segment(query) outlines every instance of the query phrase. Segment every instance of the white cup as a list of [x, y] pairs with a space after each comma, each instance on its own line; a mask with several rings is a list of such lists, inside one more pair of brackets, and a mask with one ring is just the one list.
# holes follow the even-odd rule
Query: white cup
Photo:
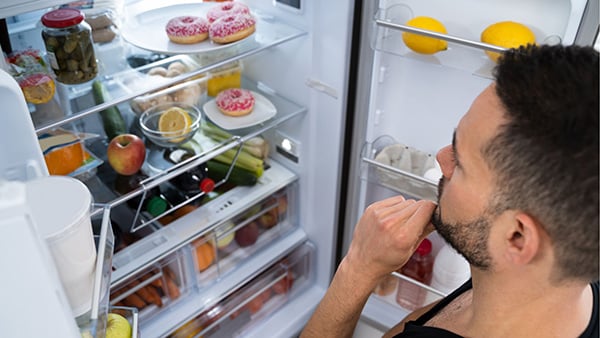
[[52, 255], [61, 281], [75, 318], [91, 310], [96, 252], [90, 217], [91, 194], [87, 187], [79, 180], [66, 176], [49, 176], [26, 182], [27, 202], [40, 237], [45, 239]]

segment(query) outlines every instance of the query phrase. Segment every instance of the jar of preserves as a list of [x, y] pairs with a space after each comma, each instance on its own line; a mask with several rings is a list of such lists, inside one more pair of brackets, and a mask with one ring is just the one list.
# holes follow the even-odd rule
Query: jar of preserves
[[91, 34], [91, 28], [84, 20], [84, 15], [80, 10], [72, 8], [63, 8], [51, 11], [43, 15], [41, 21], [44, 27], [42, 31], [42, 36], [46, 48], [48, 60], [56, 76], [57, 81], [66, 84], [79, 84], [92, 80], [97, 74], [97, 66]]

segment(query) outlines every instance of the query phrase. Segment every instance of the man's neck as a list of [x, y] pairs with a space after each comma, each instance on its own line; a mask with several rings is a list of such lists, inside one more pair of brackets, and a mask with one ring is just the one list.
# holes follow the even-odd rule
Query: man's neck
[[473, 288], [471, 298], [471, 305], [465, 308], [460, 317], [465, 325], [465, 336], [478, 337], [515, 337], [519, 336], [528, 337], [540, 336], [547, 337], [577, 337], [584, 331], [590, 320], [593, 307], [593, 296], [590, 286], [581, 284], [574, 284], [554, 286], [547, 283], [539, 285], [539, 279], [533, 278], [497, 275], [492, 276], [474, 271], [473, 276]]

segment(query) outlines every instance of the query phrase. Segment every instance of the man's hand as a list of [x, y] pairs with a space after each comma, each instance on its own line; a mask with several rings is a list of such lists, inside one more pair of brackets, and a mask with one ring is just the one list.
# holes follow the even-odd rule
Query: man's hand
[[386, 275], [401, 268], [408, 260], [419, 244], [433, 229], [430, 220], [436, 205], [430, 201], [422, 200], [418, 201], [408, 200], [401, 196], [396, 196], [371, 204], [366, 210], [356, 226], [349, 250], [344, 260], [364, 278], [378, 281]]
[[435, 205], [432, 201], [422, 201], [406, 200], [400, 195], [373, 204], [368, 207], [356, 226], [352, 242], [347, 255], [342, 261], [327, 292], [312, 316], [301, 335], [302, 338], [313, 337], [351, 337], [366, 301], [374, 288], [382, 277], [400, 268], [410, 257], [422, 239], [434, 229], [430, 222]]

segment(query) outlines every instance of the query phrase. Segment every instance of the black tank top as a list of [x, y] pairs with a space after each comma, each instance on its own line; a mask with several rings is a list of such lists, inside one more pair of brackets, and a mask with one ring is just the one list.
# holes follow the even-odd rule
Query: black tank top
[[[450, 331], [443, 329], [434, 327], [424, 326], [424, 324], [459, 295], [472, 288], [472, 283], [469, 279], [468, 281], [442, 300], [427, 312], [414, 321], [410, 321], [405, 324], [404, 331], [393, 337], [396, 338], [462, 338], [462, 337]], [[593, 311], [588, 326], [579, 338], [599, 338], [599, 294], [599, 281], [590, 284], [593, 292]]]

